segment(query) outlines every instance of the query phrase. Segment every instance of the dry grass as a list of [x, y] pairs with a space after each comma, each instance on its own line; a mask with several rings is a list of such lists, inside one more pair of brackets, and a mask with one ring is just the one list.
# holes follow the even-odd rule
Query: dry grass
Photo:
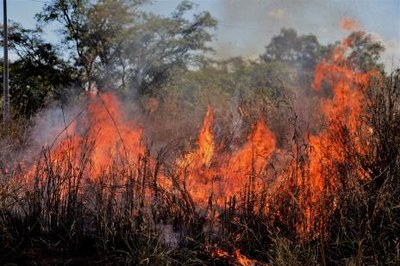
[[[21, 177], [16, 170], [11, 178], [4, 171], [0, 191], [0, 263], [27, 263], [52, 264], [60, 262], [75, 263], [90, 260], [95, 264], [168, 265], [226, 265], [233, 262], [213, 255], [209, 247], [218, 247], [232, 255], [237, 248], [244, 255], [270, 265], [359, 265], [400, 264], [400, 77], [398, 71], [386, 80], [372, 84], [367, 92], [369, 108], [364, 118], [371, 128], [371, 137], [362, 140], [371, 147], [371, 152], [362, 155], [353, 148], [354, 143], [345, 127], [339, 127], [335, 133], [348, 161], [332, 166], [328, 171], [336, 171], [346, 181], [337, 190], [338, 196], [334, 198], [329, 196], [316, 208], [321, 217], [316, 218], [314, 231], [305, 238], [298, 235], [298, 223], [305, 219], [301, 194], [307, 192], [307, 187], [293, 186], [293, 177], [288, 170], [288, 185], [271, 197], [266, 191], [256, 193], [252, 190], [251, 181], [243, 186], [242, 193], [227, 200], [223, 209], [211, 204], [206, 210], [200, 210], [179, 180], [167, 148], [161, 151], [155, 164], [150, 163], [150, 151], [143, 152], [133, 163], [120, 164], [116, 159], [115, 164], [104, 170], [97, 182], [92, 182], [87, 174], [93, 143], [84, 142], [85, 148], [78, 154], [68, 154], [60, 160], [55, 160], [48, 148], [42, 151], [29, 186], [14, 181]], [[308, 155], [306, 140], [293, 138], [296, 154], [293, 158], [294, 164], [305, 172], [309, 171], [304, 161]], [[166, 176], [174, 186], [172, 191], [164, 189], [159, 180], [160, 174]], [[1, 134], [19, 139], [8, 131]], [[79, 166], [72, 162], [79, 157]]]

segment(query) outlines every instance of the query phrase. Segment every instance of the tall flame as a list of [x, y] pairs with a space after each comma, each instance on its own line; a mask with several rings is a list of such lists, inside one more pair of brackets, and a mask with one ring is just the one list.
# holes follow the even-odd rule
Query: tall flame
[[88, 110], [88, 120], [86, 122], [90, 131], [89, 136], [94, 142], [95, 146], [93, 151], [92, 160], [92, 178], [96, 179], [100, 175], [101, 171], [106, 170], [116, 159], [123, 163], [132, 163], [132, 160], [137, 159], [138, 155], [144, 153], [144, 148], [141, 144], [142, 128], [132, 121], [124, 121], [122, 112], [119, 107], [121, 105], [114, 94], [107, 93], [101, 95], [90, 103]]
[[199, 156], [201, 160], [201, 162], [205, 165], [209, 165], [213, 157], [215, 148], [214, 139], [213, 132], [212, 134], [213, 120], [213, 109], [210, 107], [208, 107], [206, 115], [204, 119], [203, 125], [200, 131], [198, 143], [199, 147]]
[[275, 138], [273, 134], [267, 127], [263, 120], [259, 120], [254, 127], [253, 131], [249, 135], [245, 144], [238, 150], [232, 154], [228, 154], [220, 152], [216, 154], [214, 139], [212, 131], [213, 113], [212, 108], [209, 107], [199, 134], [198, 145], [198, 149], [188, 154], [178, 164], [184, 167], [187, 176], [186, 181], [188, 190], [193, 198], [193, 200], [201, 206], [207, 205], [210, 199], [214, 199], [217, 204], [221, 206], [225, 199], [238, 194], [252, 177], [260, 175], [270, 156], [273, 152], [275, 148]]
[[[120, 103], [114, 94], [106, 93], [96, 97], [90, 98], [86, 114], [82, 119], [75, 121], [69, 127], [67, 137], [59, 141], [52, 150], [50, 156], [52, 162], [66, 165], [60, 170], [67, 171], [71, 169], [83, 172], [90, 180], [94, 181], [98, 180], [103, 171], [107, 171], [113, 163], [120, 163], [124, 164], [131, 163], [136, 160], [138, 156], [144, 152], [144, 148], [141, 144], [142, 128], [132, 121], [127, 122], [123, 120], [123, 115], [119, 107]], [[34, 166], [25, 177], [26, 182], [32, 180], [31, 176], [35, 174], [39, 167], [45, 169], [45, 165]], [[65, 173], [69, 175], [73, 175], [73, 173]]]
[[207, 206], [208, 198], [211, 196], [210, 191], [212, 191], [212, 185], [213, 171], [211, 164], [214, 154], [215, 147], [213, 134], [212, 132], [214, 112], [212, 108], [208, 106], [207, 112], [200, 130], [198, 142], [198, 149], [188, 154], [178, 161], [178, 166], [184, 171], [184, 183], [191, 195], [194, 201], [201, 206]]
[[259, 120], [255, 125], [252, 132], [249, 135], [246, 142], [241, 149], [234, 153], [229, 160], [228, 167], [224, 169], [225, 176], [228, 178], [226, 186], [227, 186], [226, 190], [232, 193], [231, 195], [238, 194], [245, 184], [251, 181], [253, 184], [254, 192], [258, 192], [263, 188], [262, 184], [266, 180], [250, 180], [256, 177], [260, 177], [271, 155], [275, 150], [276, 140], [275, 142], [275, 137], [263, 120]]
[[[335, 169], [335, 165], [351, 164], [351, 159], [345, 157], [345, 147], [346, 143], [341, 142], [340, 137], [345, 133], [352, 137], [353, 140], [357, 140], [357, 134], [363, 134], [368, 131], [366, 125], [360, 118], [363, 111], [364, 96], [363, 92], [366, 88], [371, 78], [376, 75], [376, 71], [362, 72], [355, 71], [346, 63], [345, 54], [352, 40], [348, 38], [332, 52], [330, 58], [322, 62], [316, 67], [313, 88], [319, 91], [325, 84], [332, 88], [333, 96], [322, 101], [321, 104], [321, 110], [327, 121], [326, 127], [320, 132], [309, 137], [310, 150], [309, 161], [309, 171], [308, 175], [298, 172], [297, 175], [297, 186], [304, 188], [302, 197], [299, 201], [302, 209], [304, 209], [304, 220], [300, 222], [298, 227], [299, 233], [308, 234], [319, 225], [323, 227], [325, 218], [321, 214], [322, 210], [332, 211], [332, 206], [326, 206], [326, 199], [330, 197], [336, 197], [335, 192], [343, 182], [344, 178], [339, 171]], [[363, 147], [361, 143], [354, 142], [353, 145], [356, 150], [361, 153], [365, 153], [367, 147]]]

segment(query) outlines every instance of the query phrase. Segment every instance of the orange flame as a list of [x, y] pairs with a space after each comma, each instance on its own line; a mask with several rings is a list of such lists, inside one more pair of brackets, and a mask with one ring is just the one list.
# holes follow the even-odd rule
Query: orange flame
[[213, 120], [213, 110], [210, 106], [209, 108], [208, 106], [207, 113], [204, 119], [203, 126], [201, 129], [198, 142], [200, 159], [204, 165], [209, 165], [213, 157], [215, 148], [214, 141], [213, 132], [212, 134]]
[[[248, 137], [247, 141], [242, 148], [232, 154], [216, 153], [214, 139], [212, 132], [213, 113], [212, 108], [209, 107], [199, 134], [198, 149], [186, 155], [178, 164], [186, 170], [186, 186], [194, 201], [201, 206], [206, 206], [210, 198], [214, 199], [219, 206], [222, 206], [225, 199], [238, 194], [252, 177], [260, 175], [264, 168], [270, 156], [275, 149], [275, 138], [273, 134], [262, 120], [258, 121], [253, 130]], [[255, 186], [256, 191], [260, 190], [262, 186], [260, 184]]]
[[[53, 163], [62, 165], [62, 171], [82, 171], [90, 181], [98, 181], [103, 171], [107, 171], [109, 167], [115, 163], [120, 163], [124, 164], [131, 163], [138, 158], [138, 156], [144, 152], [144, 148], [141, 143], [142, 128], [132, 121], [127, 122], [123, 120], [123, 115], [119, 107], [120, 103], [114, 95], [110, 93], [106, 93], [96, 97], [91, 97], [85, 117], [78, 121], [74, 121], [68, 129], [68, 133], [66, 138], [60, 140], [51, 152], [50, 157]], [[36, 171], [41, 170], [34, 166], [25, 176], [25, 181], [29, 183]], [[41, 168], [46, 169], [45, 165], [37, 165]], [[73, 173], [65, 173], [73, 176]]]
[[255, 260], [250, 259], [241, 253], [239, 249], [236, 249], [234, 253], [234, 258], [237, 264], [241, 266], [255, 266], [257, 261]]
[[242, 254], [241, 253], [240, 249], [236, 249], [232, 254], [224, 250], [217, 247], [212, 247], [210, 251], [211, 251], [211, 255], [212, 257], [229, 261], [229, 263], [233, 265], [244, 266], [253, 266], [257, 265], [258, 261], [249, 258]]
[[213, 175], [211, 165], [210, 165], [214, 155], [215, 146], [214, 145], [214, 139], [212, 131], [213, 123], [213, 109], [209, 106], [200, 131], [198, 142], [198, 149], [188, 154], [178, 161], [178, 166], [183, 170], [185, 178], [184, 183], [191, 195], [194, 201], [201, 206], [207, 206], [208, 198], [212, 195], [208, 192], [212, 191], [212, 179]]
[[[332, 52], [331, 58], [320, 63], [315, 70], [314, 89], [319, 90], [325, 85], [331, 86], [333, 93], [333, 97], [326, 99], [321, 102], [321, 108], [327, 121], [327, 126], [318, 134], [309, 137], [309, 141], [311, 149], [309, 160], [309, 174], [305, 176], [301, 173], [297, 173], [297, 185], [304, 188], [302, 198], [300, 202], [301, 207], [305, 210], [304, 217], [304, 221], [300, 222], [298, 228], [300, 234], [309, 234], [312, 229], [316, 229], [316, 223], [323, 227], [322, 209], [331, 212], [330, 206], [323, 206], [325, 203], [324, 199], [330, 196], [337, 197], [334, 193], [340, 184], [340, 180], [343, 179], [337, 171], [332, 171], [337, 164], [351, 163], [345, 156], [345, 148], [338, 138], [344, 129], [349, 136], [353, 136], [352, 140], [357, 140], [356, 134], [362, 134], [366, 131], [367, 127], [360, 118], [363, 111], [363, 105], [364, 99], [363, 90], [365, 90], [371, 78], [376, 75], [376, 71], [370, 71], [365, 73], [361, 73], [354, 71], [346, 64], [345, 55], [348, 45], [352, 41], [346, 38], [343, 43]], [[367, 152], [367, 148], [356, 142], [352, 144], [358, 152], [363, 153]], [[316, 221], [318, 216], [319, 222]]]
[[228, 192], [228, 196], [238, 195], [245, 184], [252, 183], [253, 192], [258, 193], [264, 188], [265, 181], [260, 178], [271, 155], [275, 150], [276, 143], [274, 134], [269, 129], [263, 120], [258, 120], [253, 130], [248, 137], [246, 142], [243, 147], [233, 154], [229, 160], [227, 168], [224, 169], [224, 175], [227, 177], [225, 191]]
[[115, 96], [115, 95], [107, 93], [108, 94], [103, 94], [97, 99], [93, 100], [88, 109], [88, 122], [90, 130], [90, 137], [95, 143], [92, 158], [92, 168], [93, 170], [91, 174], [92, 178], [96, 179], [102, 171], [106, 170], [108, 166], [112, 165], [113, 161], [117, 159], [124, 163], [130, 163], [138, 158], [138, 155], [144, 153], [144, 148], [141, 144], [142, 128], [133, 122], [123, 120], [123, 115], [119, 107], [120, 103]]
[[362, 28], [361, 23], [351, 18], [343, 18], [340, 23], [342, 29], [349, 31], [356, 30], [360, 30]]

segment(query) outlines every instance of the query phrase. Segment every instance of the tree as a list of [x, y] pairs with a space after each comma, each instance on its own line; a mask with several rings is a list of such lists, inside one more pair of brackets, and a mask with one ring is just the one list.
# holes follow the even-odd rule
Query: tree
[[140, 94], [155, 94], [157, 88], [161, 86], [167, 79], [171, 70], [176, 67], [183, 68], [197, 64], [202, 57], [201, 53], [213, 50], [207, 45], [212, 39], [209, 29], [216, 27], [216, 20], [207, 12], [192, 15], [192, 19], [187, 19], [188, 15], [194, 7], [192, 3], [183, 1], [176, 9], [171, 18], [167, 18], [149, 14], [145, 15], [144, 22], [137, 26], [136, 35], [128, 41], [125, 53], [131, 66], [129, 75], [130, 87], [137, 88]]
[[11, 105], [14, 111], [27, 117], [31, 116], [39, 109], [45, 105], [47, 99], [51, 98], [56, 99], [63, 97], [65, 90], [63, 90], [74, 82], [73, 71], [68, 65], [59, 55], [56, 48], [42, 39], [40, 29], [31, 30], [22, 28], [19, 24], [14, 23], [9, 30], [9, 40], [11, 49], [17, 54], [18, 59], [10, 63], [10, 85]]
[[[315, 35], [304, 35], [298, 36], [297, 32], [293, 29], [287, 29], [283, 28], [278, 36], [273, 37], [270, 43], [266, 47], [266, 52], [259, 57], [266, 62], [283, 62], [292, 65], [299, 66], [304, 70], [313, 71], [317, 63], [328, 55], [336, 47], [341, 44], [338, 42], [333, 44], [321, 45]], [[375, 68], [383, 69], [378, 62], [380, 56], [384, 49], [381, 43], [373, 40], [372, 36], [361, 31], [357, 31], [350, 34], [345, 40], [345, 44], [348, 51], [346, 54], [346, 60], [355, 71], [366, 71]]]
[[320, 44], [316, 36], [311, 34], [298, 36], [297, 32], [293, 29], [289, 29], [283, 28], [278, 36], [274, 36], [271, 41], [266, 47], [266, 52], [259, 57], [266, 62], [281, 62], [302, 67], [303, 69], [312, 71], [321, 58], [332, 48], [329, 46], [324, 46]]
[[217, 24], [208, 12], [194, 15], [192, 20], [186, 19], [188, 12], [192, 10], [193, 5], [185, 1], [180, 4], [171, 18], [162, 17], [140, 11], [139, 7], [148, 1], [109, 0], [85, 1], [71, 0], [55, 0], [46, 5], [42, 13], [37, 16], [40, 21], [47, 23], [53, 21], [59, 21], [63, 27], [61, 32], [64, 37], [64, 44], [74, 48], [75, 52], [72, 56], [76, 65], [81, 71], [81, 80], [90, 88], [95, 81], [100, 89], [111, 86], [132, 89], [136, 89], [143, 94], [149, 93], [167, 79], [168, 70], [175, 66], [186, 66], [195, 60], [195, 51], [210, 49], [205, 44], [211, 40], [211, 34], [206, 30], [213, 27]]
[[137, 1], [109, 0], [102, 0], [94, 2], [87, 0], [55, 0], [50, 3], [46, 4], [42, 12], [37, 15], [38, 21], [48, 23], [52, 21], [56, 21], [62, 24], [61, 33], [64, 38], [63, 41], [67, 48], [74, 48], [71, 56], [74, 61], [76, 66], [80, 69], [80, 78], [83, 84], [87, 84], [87, 88], [91, 88], [96, 78], [95, 71], [99, 69], [107, 69], [107, 65], [112, 59], [121, 42], [128, 25], [133, 22], [133, 11], [135, 7], [141, 3]]
[[373, 69], [383, 69], [383, 65], [378, 63], [381, 55], [384, 50], [383, 46], [379, 41], [374, 41], [371, 35], [361, 31], [357, 31], [352, 33], [347, 37], [346, 42], [350, 50], [348, 55], [347, 60], [351, 67], [356, 71], [367, 71]]

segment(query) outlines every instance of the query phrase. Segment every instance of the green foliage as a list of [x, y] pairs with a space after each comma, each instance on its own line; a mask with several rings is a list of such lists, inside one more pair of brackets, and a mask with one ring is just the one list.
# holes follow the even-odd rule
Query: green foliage
[[295, 30], [290, 28], [289, 29], [283, 28], [279, 35], [273, 37], [270, 43], [266, 47], [265, 53], [260, 56], [263, 61], [268, 62], [283, 62], [289, 64], [294, 64], [308, 70], [313, 70], [315, 66], [326, 53], [330, 50], [331, 46], [324, 46], [320, 44], [316, 36], [311, 34], [299, 36]]
[[11, 105], [15, 113], [29, 117], [46, 104], [46, 100], [60, 99], [65, 96], [66, 88], [71, 85], [74, 79], [73, 70], [66, 62], [59, 57], [57, 50], [52, 44], [48, 43], [43, 40], [39, 29], [33, 30], [24, 29], [19, 24], [13, 24], [9, 31], [9, 40], [11, 48], [18, 55], [18, 59], [10, 63], [10, 95]]
[[252, 105], [258, 103], [258, 108], [262, 104], [273, 102], [287, 96], [292, 88], [295, 74], [289, 67], [279, 63], [258, 63], [244, 60], [240, 58], [236, 58], [222, 62], [211, 64], [196, 71], [182, 72], [177, 72], [164, 89], [164, 93], [168, 93], [176, 95], [183, 105], [194, 106], [200, 105], [204, 106], [208, 105], [219, 106], [222, 108], [226, 108], [233, 102], [239, 105]]
[[[335, 46], [340, 43], [325, 45], [320, 44], [316, 36], [312, 34], [299, 36], [295, 30], [290, 28], [289, 29], [283, 28], [279, 35], [273, 37], [271, 41], [266, 47], [266, 52], [259, 57], [266, 62], [281, 62], [300, 67], [306, 71], [313, 71], [315, 66], [332, 51]], [[354, 70], [359, 71], [367, 71], [375, 68], [382, 69], [382, 65], [378, 65], [378, 61], [384, 49], [381, 43], [373, 40], [372, 36], [361, 31], [350, 33], [347, 38], [346, 43], [351, 50], [347, 55], [347, 60]]]
[[144, 23], [138, 27], [138, 34], [128, 45], [126, 52], [130, 61], [132, 67], [130, 87], [137, 88], [141, 94], [155, 94], [157, 90], [168, 78], [171, 70], [178, 67], [182, 68], [186, 68], [194, 65], [200, 56], [199, 52], [209, 51], [212, 49], [206, 45], [211, 40], [211, 36], [207, 29], [215, 27], [216, 22], [208, 12], [193, 15], [193, 19], [187, 19], [187, 12], [191, 11], [192, 5], [187, 2], [183, 2], [177, 9], [171, 18], [164, 18], [149, 14], [146, 18]]
[[95, 3], [91, 1], [61, 0], [55, 0], [45, 6], [42, 13], [38, 14], [37, 18], [39, 22], [48, 23], [52, 21], [56, 21], [62, 24], [61, 32], [64, 43], [67, 48], [74, 48], [75, 52], [71, 51], [71, 57], [80, 71], [80, 78], [83, 83], [87, 83], [89, 89], [95, 80], [96, 66], [103, 67], [113, 58], [115, 51], [122, 41], [122, 37], [125, 32], [125, 27], [133, 22], [133, 15], [131, 12], [134, 4], [130, 4], [126, 1], [115, 1], [111, 0], [99, 1]]
[[368, 71], [374, 69], [378, 69], [383, 70], [383, 65], [378, 63], [380, 56], [384, 50], [383, 46], [379, 41], [374, 41], [371, 35], [361, 31], [351, 33], [347, 40], [350, 40], [348, 44], [351, 50], [348, 54], [347, 59], [349, 63], [355, 71]]
[[189, 2], [184, 2], [178, 6], [171, 18], [162, 17], [140, 11], [139, 7], [147, 1], [136, 1], [112, 0], [92, 1], [56, 0], [46, 5], [43, 11], [37, 16], [38, 20], [47, 23], [53, 21], [60, 22], [63, 27], [61, 31], [66, 45], [74, 47], [76, 52], [71, 55], [76, 65], [82, 70], [81, 81], [90, 88], [95, 81], [100, 89], [108, 87], [118, 87], [136, 90], [143, 94], [151, 94], [168, 76], [169, 70], [174, 66], [184, 67], [194, 62], [196, 56], [193, 52], [211, 50], [206, 44], [211, 40], [211, 36], [207, 29], [215, 27], [216, 22], [208, 12], [193, 15], [193, 19], [187, 19], [187, 13], [192, 11], [193, 5]]

